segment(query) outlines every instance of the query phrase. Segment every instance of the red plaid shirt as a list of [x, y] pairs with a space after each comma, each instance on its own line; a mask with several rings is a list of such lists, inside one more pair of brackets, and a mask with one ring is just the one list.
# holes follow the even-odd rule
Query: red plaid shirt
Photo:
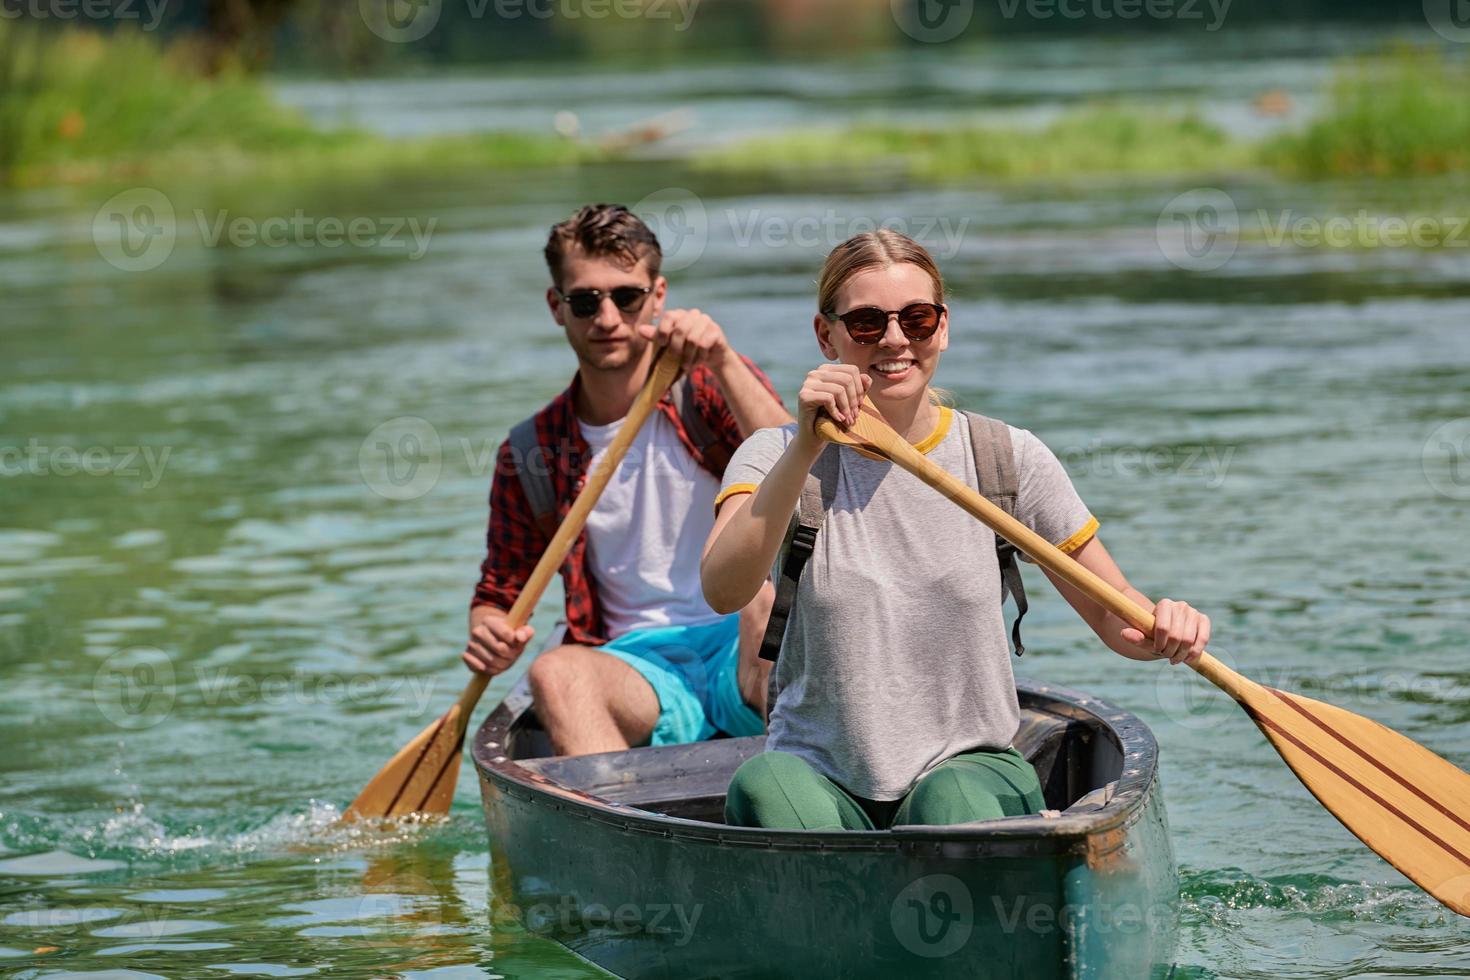
[[[536, 521], [523, 489], [514, 452], [508, 438], [499, 448], [491, 489], [486, 555], [471, 606], [489, 605], [508, 611], [514, 604], [550, 539]], [[580, 386], [580, 376], [534, 417], [538, 442], [549, 464], [549, 476], [557, 503], [555, 522], [563, 520], [585, 483], [592, 453], [581, 433], [575, 410], [575, 397]], [[711, 369], [698, 365], [689, 374], [694, 406], [718, 439], [706, 454], [700, 452], [687, 433], [669, 393], [657, 405], [671, 421], [680, 440], [698, 464], [719, 478], [743, 437]], [[573, 546], [561, 570], [566, 599], [567, 642], [596, 646], [608, 641], [596, 585], [587, 562], [585, 529]], [[743, 355], [741, 359], [774, 397], [776, 392], [765, 374]]]

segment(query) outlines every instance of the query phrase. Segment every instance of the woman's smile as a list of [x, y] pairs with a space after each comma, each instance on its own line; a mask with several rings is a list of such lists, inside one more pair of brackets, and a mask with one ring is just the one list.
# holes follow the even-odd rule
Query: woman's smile
[[916, 364], [915, 360], [911, 358], [886, 358], [874, 362], [870, 367], [874, 374], [886, 380], [893, 381], [901, 380], [907, 377]]

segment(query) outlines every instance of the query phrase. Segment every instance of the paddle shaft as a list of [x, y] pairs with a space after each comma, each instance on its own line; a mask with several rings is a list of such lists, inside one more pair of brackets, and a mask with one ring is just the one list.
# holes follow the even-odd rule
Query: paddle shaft
[[[616, 435], [587, 479], [585, 484], [549, 543], [507, 615], [507, 621], [513, 630], [527, 624], [552, 578], [558, 571], [581, 533], [592, 510], [639, 432], [679, 373], [681, 365], [677, 357], [664, 353], [658, 357]], [[467, 719], [488, 685], [491, 675], [475, 671], [457, 702], [463, 718]]]
[[[853, 444], [855, 431], [864, 443], [943, 494], [1015, 546], [1038, 564], [1057, 575], [1145, 635], [1151, 635], [1156, 624], [1153, 614], [951, 474], [935, 464], [886, 426], [862, 426], [862, 419], [853, 431], [844, 431], [825, 415], [819, 415], [815, 425], [818, 436], [840, 444]], [[1189, 665], [1238, 701], [1259, 686], [1237, 673], [1206, 652]]]

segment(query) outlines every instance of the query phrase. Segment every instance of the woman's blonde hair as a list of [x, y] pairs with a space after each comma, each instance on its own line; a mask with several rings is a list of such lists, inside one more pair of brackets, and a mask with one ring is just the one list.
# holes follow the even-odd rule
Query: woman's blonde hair
[[945, 288], [941, 274], [932, 257], [922, 245], [907, 236], [888, 228], [881, 228], [874, 231], [855, 235], [836, 247], [826, 259], [818, 283], [818, 300], [820, 313], [830, 318], [836, 314], [835, 304], [841, 288], [858, 272], [901, 264], [911, 264], [917, 266], [928, 275], [934, 286], [934, 303], [944, 304]]

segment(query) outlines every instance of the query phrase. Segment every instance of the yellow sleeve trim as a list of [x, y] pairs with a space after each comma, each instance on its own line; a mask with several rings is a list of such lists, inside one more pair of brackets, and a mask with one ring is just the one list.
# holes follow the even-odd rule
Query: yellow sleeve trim
[[1088, 521], [1078, 530], [1056, 546], [1063, 552], [1069, 554], [1075, 551], [1094, 537], [1099, 528], [1099, 522], [1094, 516], [1089, 516]]
[[714, 501], [714, 507], [716, 512], [725, 500], [735, 495], [748, 493], [753, 494], [758, 488], [758, 484], [744, 483], [737, 483], [725, 488], [720, 491]]

